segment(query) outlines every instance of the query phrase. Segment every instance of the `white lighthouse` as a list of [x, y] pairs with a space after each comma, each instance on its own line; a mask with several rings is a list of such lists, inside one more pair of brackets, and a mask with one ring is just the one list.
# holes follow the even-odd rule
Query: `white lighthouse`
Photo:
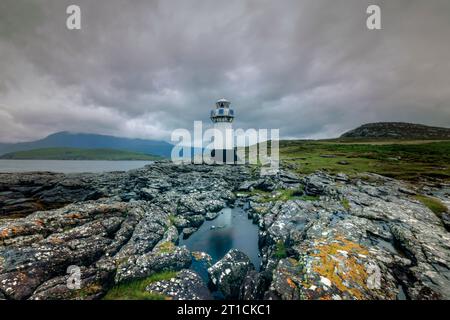
[[214, 129], [216, 129], [216, 133], [214, 137], [214, 149], [211, 154], [215, 161], [219, 163], [223, 162], [230, 163], [234, 163], [236, 159], [234, 144], [234, 136], [232, 126], [234, 119], [234, 110], [230, 108], [230, 102], [225, 99], [219, 99], [215, 105], [215, 109], [211, 110], [210, 117], [214, 124]]

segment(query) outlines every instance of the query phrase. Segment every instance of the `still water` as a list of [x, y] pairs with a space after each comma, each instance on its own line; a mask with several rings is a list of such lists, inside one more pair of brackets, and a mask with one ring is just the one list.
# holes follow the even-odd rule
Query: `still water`
[[127, 171], [133, 169], [140, 168], [152, 163], [152, 161], [102, 161], [80, 160], [7, 160], [0, 159], [0, 172], [19, 172], [42, 171], [47, 171], [63, 173], [79, 173], [84, 172], [95, 173], [115, 171]]
[[258, 239], [258, 226], [252, 223], [252, 220], [248, 219], [247, 215], [241, 207], [227, 208], [222, 210], [220, 215], [215, 219], [211, 221], [205, 221], [199, 229], [187, 239], [180, 239], [179, 246], [185, 245], [192, 251], [202, 251], [208, 253], [212, 259], [212, 264], [221, 259], [229, 250], [235, 248], [245, 253], [251, 260], [257, 270], [259, 270], [261, 259], [259, 256]]

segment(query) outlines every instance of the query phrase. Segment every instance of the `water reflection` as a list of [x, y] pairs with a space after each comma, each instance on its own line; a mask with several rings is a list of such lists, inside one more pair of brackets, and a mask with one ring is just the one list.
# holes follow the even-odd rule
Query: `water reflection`
[[211, 221], [206, 221], [192, 236], [187, 239], [180, 239], [179, 245], [186, 245], [192, 251], [202, 251], [208, 253], [212, 258], [213, 263], [221, 259], [230, 249], [235, 248], [247, 254], [257, 270], [259, 270], [260, 261], [258, 245], [258, 227], [247, 218], [247, 215], [241, 207], [234, 208], [226, 208], [222, 210], [220, 215], [215, 219]]

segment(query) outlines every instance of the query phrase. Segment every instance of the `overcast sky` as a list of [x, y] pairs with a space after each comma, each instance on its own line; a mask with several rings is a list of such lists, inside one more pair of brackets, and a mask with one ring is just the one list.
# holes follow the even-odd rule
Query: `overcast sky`
[[[0, 142], [13, 142], [37, 139], [58, 131], [88, 132], [154, 139], [169, 139], [174, 128], [192, 128], [194, 119], [209, 122], [209, 110], [218, 98], [229, 98], [237, 114], [235, 128], [279, 128], [281, 137], [315, 138], [334, 137], [363, 123], [379, 121], [403, 121], [442, 126], [450, 126], [450, 0], [319, 0], [265, 1], [165, 0], [161, 1], [117, 0], [0, 0]], [[82, 31], [66, 30], [66, 6], [77, 3], [82, 9]], [[371, 31], [366, 28], [366, 10], [369, 4], [379, 4], [382, 11], [382, 31]]]

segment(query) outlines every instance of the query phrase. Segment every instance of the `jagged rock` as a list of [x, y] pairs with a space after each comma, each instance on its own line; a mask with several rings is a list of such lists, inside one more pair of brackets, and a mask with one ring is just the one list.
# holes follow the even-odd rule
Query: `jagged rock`
[[326, 191], [327, 185], [330, 181], [321, 175], [310, 175], [304, 179], [305, 187], [305, 192], [307, 195], [314, 196], [318, 196], [323, 195]]
[[210, 277], [212, 284], [221, 291], [225, 298], [230, 299], [237, 299], [239, 296], [241, 285], [249, 271], [255, 269], [249, 258], [242, 252], [236, 249], [232, 249], [218, 262], [208, 269], [208, 273]]
[[268, 284], [268, 280], [263, 273], [260, 273], [254, 270], [250, 270], [245, 277], [241, 285], [239, 299], [242, 300], [259, 300], [263, 299], [264, 293]]
[[146, 291], [163, 295], [169, 297], [174, 300], [212, 300], [212, 296], [209, 290], [199, 275], [195, 271], [185, 269], [178, 272], [177, 276], [169, 280], [158, 281], [147, 286]]
[[305, 299], [311, 300], [322, 299], [344, 300], [353, 299], [395, 299], [399, 291], [393, 274], [377, 261], [368, 249], [356, 243], [338, 237], [331, 240], [324, 240], [311, 243], [307, 242], [297, 248], [300, 256], [298, 260], [291, 258], [281, 260], [273, 273], [273, 279], [270, 289], [282, 299], [290, 300]]
[[[406, 188], [401, 182], [379, 176], [371, 176], [370, 180], [353, 181], [342, 184], [340, 179], [321, 173], [317, 173], [303, 178], [310, 194], [321, 195], [321, 201], [306, 201], [290, 200], [283, 203], [265, 203], [263, 214], [259, 221], [264, 231], [260, 233], [260, 243], [262, 247], [264, 264], [270, 269], [271, 263], [287, 256], [288, 258], [280, 261], [277, 267], [273, 269], [273, 280], [267, 296], [285, 299], [395, 299], [403, 295], [412, 299], [433, 299], [449, 297], [450, 271], [446, 266], [450, 265], [450, 248], [447, 244], [450, 238], [439, 218], [402, 188]], [[335, 268], [337, 274], [327, 275], [317, 268], [314, 272], [311, 265], [320, 253], [316, 247], [320, 242], [323, 249], [336, 247], [336, 243], [348, 243], [355, 248], [360, 247], [368, 251], [367, 256], [358, 258], [347, 253], [348, 258], [339, 256], [336, 252], [326, 254], [331, 259], [342, 259], [340, 266], [345, 266], [345, 272]], [[382, 270], [381, 282], [384, 288], [390, 288], [382, 292], [368, 289], [353, 279], [345, 279], [344, 274], [367, 274], [374, 270]], [[315, 290], [305, 290], [299, 279], [305, 279], [305, 270], [309, 270], [306, 277]], [[263, 205], [251, 203], [251, 211]], [[326, 291], [321, 280], [329, 285]], [[399, 291], [400, 287], [406, 288], [404, 294]], [[283, 247], [283, 251], [277, 247], [281, 243]], [[346, 200], [345, 207], [342, 200]]]
[[342, 173], [340, 173], [336, 174], [336, 178], [335, 176], [336, 181], [348, 182], [349, 180], [348, 176], [346, 174]]
[[145, 254], [128, 257], [125, 261], [119, 261], [115, 278], [115, 282], [119, 283], [133, 279], [144, 278], [156, 273], [166, 271], [177, 271], [189, 267], [192, 261], [192, 257], [189, 251], [184, 247], [179, 247], [173, 246], [168, 248], [158, 248], [151, 252]]
[[245, 181], [238, 187], [238, 191], [247, 191], [249, 190], [258, 184], [258, 181]]
[[193, 216], [188, 216], [188, 219], [190, 223], [190, 226], [194, 227], [192, 228], [197, 228], [201, 226], [204, 222], [205, 221], [205, 217], [202, 215], [191, 215]]
[[32, 300], [92, 300], [101, 298], [105, 293], [108, 287], [112, 285], [114, 276], [113, 272], [94, 268], [87, 269], [83, 266], [80, 270], [80, 288], [73, 287], [69, 288], [68, 283], [70, 284], [70, 275], [57, 277], [47, 281], [37, 288], [29, 299]]
[[[98, 258], [114, 249], [112, 237], [121, 233], [121, 225], [137, 216], [142, 209], [141, 204], [128, 205], [112, 202], [104, 201], [99, 203], [93, 202], [87, 202], [82, 205], [71, 205], [65, 208], [47, 212], [38, 212], [25, 218], [13, 220], [1, 225], [0, 230], [0, 236], [3, 244], [0, 248], [0, 290], [12, 299], [22, 299], [28, 297], [41, 284], [66, 272], [66, 268], [70, 265], [84, 266], [94, 263]], [[47, 238], [38, 236], [43, 234], [50, 234]], [[30, 237], [35, 241], [29, 242]], [[127, 220], [124, 214], [129, 215]]]
[[154, 199], [155, 195], [159, 192], [159, 190], [150, 188], [143, 188], [140, 190], [141, 198], [145, 200], [150, 200]]
[[[392, 299], [405, 297], [409, 299], [450, 299], [450, 241], [448, 212], [439, 217], [415, 198], [415, 194], [423, 193], [435, 196], [448, 206], [449, 185], [412, 186], [396, 180], [373, 174], [366, 174], [350, 178], [342, 174], [334, 175], [318, 172], [299, 178], [284, 168], [276, 175], [262, 177], [245, 166], [231, 166], [175, 165], [169, 162], [157, 162], [144, 168], [123, 172], [71, 175], [44, 173], [0, 174], [0, 215], [28, 215], [20, 219], [0, 219], [0, 299], [75, 299], [80, 298], [97, 299], [110, 287], [112, 274], [117, 282], [145, 277], [161, 270], [181, 270], [189, 266], [192, 256], [188, 250], [177, 247], [178, 233], [184, 229], [183, 236], [194, 233], [203, 220], [213, 218], [224, 206], [245, 205], [248, 215], [259, 227], [259, 242], [262, 258], [262, 273], [256, 273], [245, 258], [242, 264], [229, 261], [229, 273], [217, 271], [211, 278], [227, 297], [247, 299], [267, 298], [272, 299]], [[246, 181], [253, 185], [247, 187], [268, 190], [281, 195], [283, 190], [303, 190], [314, 198], [273, 199], [256, 195], [248, 195], [235, 202], [235, 193]], [[75, 294], [63, 288], [69, 265], [77, 265], [87, 272], [83, 281], [94, 286]], [[374, 270], [380, 270], [382, 290], [368, 288], [367, 282]], [[331, 273], [320, 266], [338, 263]]]
[[136, 193], [137, 192], [126, 192], [128, 193], [124, 193], [120, 195], [122, 201], [129, 202], [129, 201], [137, 199], [138, 197]]
[[199, 229], [192, 227], [188, 227], [190, 228], [184, 228], [183, 231], [183, 238], [186, 239], [192, 235], [192, 234], [198, 230]]
[[260, 190], [270, 192], [276, 189], [276, 184], [270, 178], [266, 178], [262, 180], [257, 184], [257, 188]]
[[[206, 202], [205, 207], [206, 210], [210, 212], [206, 213], [214, 213], [218, 212], [227, 206], [224, 200], [219, 200], [213, 199]], [[231, 195], [227, 194], [223, 196], [228, 200], [234, 199], [232, 198], [235, 196], [229, 196]]]
[[205, 217], [206, 220], [213, 220], [219, 216], [220, 214], [220, 212], [208, 212]]
[[177, 228], [182, 229], [188, 227], [190, 225], [190, 221], [182, 216], [178, 216], [173, 219], [173, 223]]

